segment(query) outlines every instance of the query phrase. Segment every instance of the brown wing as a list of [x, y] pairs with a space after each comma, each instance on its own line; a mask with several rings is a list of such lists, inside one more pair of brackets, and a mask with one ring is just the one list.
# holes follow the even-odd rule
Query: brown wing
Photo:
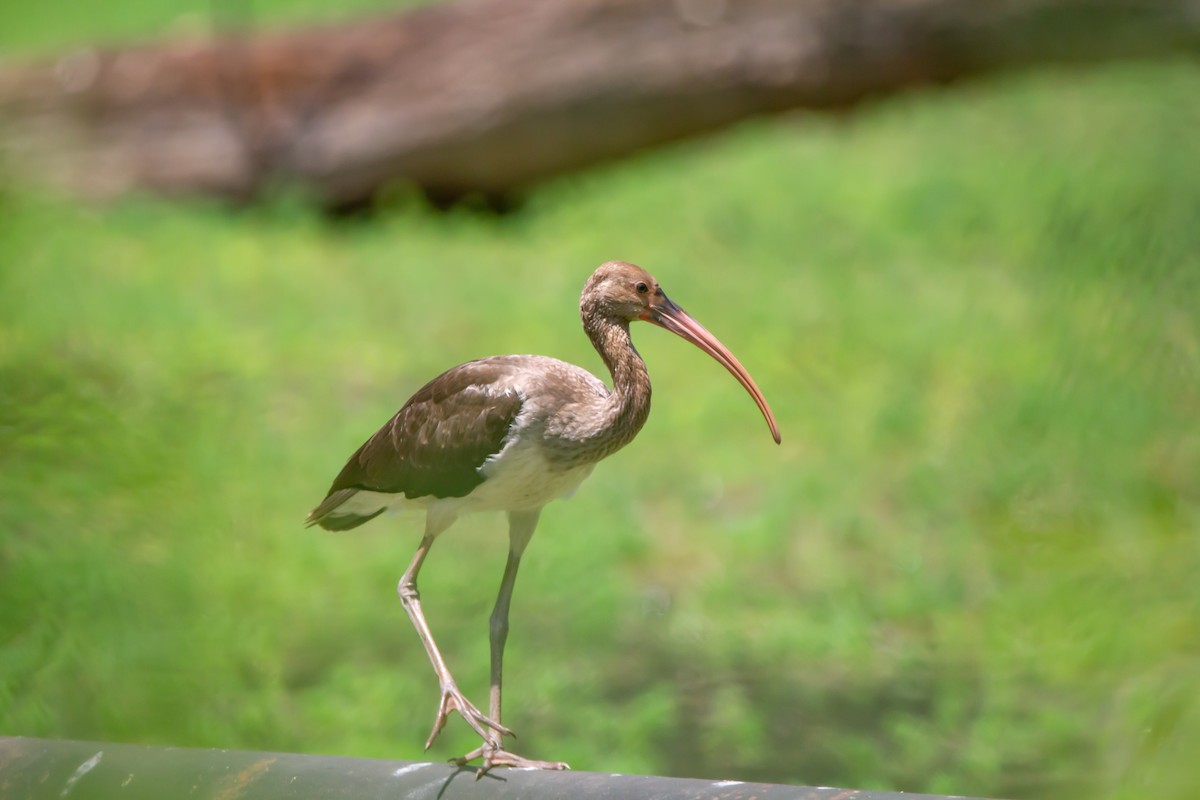
[[508, 359], [500, 357], [470, 362], [446, 371], [416, 392], [397, 414], [356, 451], [331, 485], [325, 501], [309, 515], [310, 521], [318, 521], [352, 495], [354, 490], [401, 494], [409, 498], [431, 496], [439, 498], [464, 497], [484, 480], [478, 469], [488, 457], [499, 452], [524, 400], [512, 385], [513, 369]]

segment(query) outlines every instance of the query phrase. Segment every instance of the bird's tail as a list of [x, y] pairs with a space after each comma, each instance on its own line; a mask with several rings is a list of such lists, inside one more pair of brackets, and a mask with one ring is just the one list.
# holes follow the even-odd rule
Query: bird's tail
[[368, 511], [361, 509], [347, 507], [347, 502], [359, 493], [358, 489], [348, 488], [332, 492], [314, 509], [307, 515], [306, 526], [318, 525], [326, 530], [337, 531], [348, 530], [359, 526], [369, 521], [385, 511], [387, 506]]

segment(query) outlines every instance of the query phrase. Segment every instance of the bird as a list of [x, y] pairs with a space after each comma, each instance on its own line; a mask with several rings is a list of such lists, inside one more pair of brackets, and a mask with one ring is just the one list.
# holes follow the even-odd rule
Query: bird
[[[521, 559], [547, 502], [570, 495], [601, 460], [626, 446], [644, 426], [650, 409], [651, 385], [646, 365], [632, 343], [630, 324], [646, 321], [686, 339], [724, 366], [754, 399], [777, 445], [781, 440], [776, 418], [752, 377], [726, 347], [665, 294], [657, 281], [642, 267], [623, 261], [606, 261], [586, 281], [579, 304], [583, 328], [611, 375], [612, 389], [585, 369], [550, 357], [534, 355], [498, 355], [468, 362], [446, 371], [420, 388], [403, 407], [350, 457], [319, 505], [309, 513], [306, 522], [336, 532], [355, 528], [390, 510], [415, 509], [425, 511], [424, 532], [415, 554], [396, 587], [399, 598], [426, 651], [440, 686], [440, 701], [425, 749], [429, 749], [452, 713], [458, 713], [482, 740], [478, 748], [453, 761], [461, 766], [481, 758], [477, 779], [494, 767], [568, 769], [568, 764], [525, 758], [506, 749], [504, 738], [515, 734], [501, 722], [502, 662], [508, 633], [511, 596]], [[487, 715], [467, 699], [453, 678], [426, 622], [417, 585], [419, 572], [435, 540], [465, 512], [505, 511], [508, 519], [510, 549], [490, 621], [490, 695]]]

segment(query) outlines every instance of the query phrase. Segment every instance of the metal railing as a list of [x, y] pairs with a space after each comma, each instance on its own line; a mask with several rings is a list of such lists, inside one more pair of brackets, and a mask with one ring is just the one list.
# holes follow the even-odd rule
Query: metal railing
[[0, 799], [8, 800], [263, 800], [319, 798], [323, 800], [454, 800], [458, 798], [503, 798], [597, 800], [627, 798], [658, 800], [917, 800], [934, 796], [751, 783], [580, 772], [552, 772], [496, 768], [476, 782], [475, 769], [443, 763], [391, 761], [356, 758], [212, 749], [196, 749], [0, 736]]

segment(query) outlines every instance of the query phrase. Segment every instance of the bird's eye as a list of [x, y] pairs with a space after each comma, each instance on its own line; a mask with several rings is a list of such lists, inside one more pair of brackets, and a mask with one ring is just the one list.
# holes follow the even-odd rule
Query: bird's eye
[[640, 294], [646, 294], [649, 290], [648, 285], [644, 282], [639, 282], [635, 286], [635, 290]]

